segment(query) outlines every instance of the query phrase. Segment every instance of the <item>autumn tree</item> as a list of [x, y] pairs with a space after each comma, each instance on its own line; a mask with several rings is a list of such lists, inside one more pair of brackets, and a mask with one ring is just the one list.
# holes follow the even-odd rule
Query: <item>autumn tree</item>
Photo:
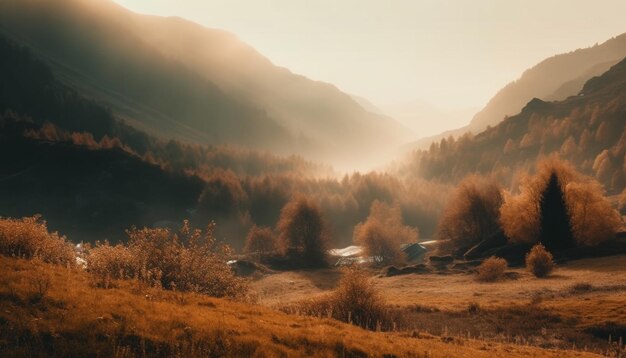
[[369, 215], [365, 222], [358, 224], [354, 230], [353, 239], [356, 244], [363, 246], [367, 255], [379, 259], [378, 263], [382, 265], [400, 263], [405, 260], [405, 256], [401, 249], [401, 244], [406, 243], [416, 242], [418, 238], [418, 233], [417, 229], [404, 225], [400, 208], [396, 205], [392, 206], [378, 201], [374, 201], [371, 206]]
[[506, 200], [500, 211], [501, 224], [507, 236], [514, 242], [534, 243], [539, 241], [552, 251], [566, 248], [575, 245], [594, 245], [612, 237], [621, 224], [618, 213], [604, 197], [602, 187], [598, 182], [577, 172], [570, 164], [552, 157], [539, 162], [536, 175], [526, 177], [523, 181], [518, 195], [506, 195]]
[[204, 189], [200, 195], [198, 201], [198, 207], [200, 211], [211, 216], [230, 216], [240, 214], [244, 201], [248, 198], [241, 185], [239, 180], [235, 174], [229, 170], [220, 170], [213, 174], [208, 180]]
[[441, 240], [448, 240], [449, 248], [456, 250], [465, 250], [483, 240], [492, 236], [500, 231], [499, 216], [499, 209], [503, 202], [501, 189], [495, 182], [475, 176], [470, 176], [463, 180], [456, 189], [443, 213], [439, 224], [437, 236]]
[[249, 231], [245, 242], [244, 252], [256, 256], [257, 260], [262, 261], [267, 255], [276, 251], [277, 249], [276, 239], [271, 228], [265, 227], [259, 227], [254, 224]]
[[594, 245], [607, 239], [612, 238], [622, 225], [620, 216], [603, 194], [603, 190], [601, 184], [591, 178], [586, 178], [587, 180], [567, 184], [566, 189], [566, 199], [571, 219], [571, 227], [576, 243], [582, 245]]
[[279, 243], [282, 253], [295, 260], [300, 264], [304, 266], [321, 266], [325, 264], [325, 257], [329, 239], [328, 229], [319, 206], [312, 200], [304, 196], [300, 195], [293, 199], [282, 209], [279, 221], [277, 225], [279, 233]]

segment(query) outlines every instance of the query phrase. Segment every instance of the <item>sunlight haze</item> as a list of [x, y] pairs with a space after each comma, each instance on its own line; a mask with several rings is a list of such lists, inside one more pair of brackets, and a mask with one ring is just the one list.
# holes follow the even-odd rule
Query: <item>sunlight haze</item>
[[603, 42], [626, 31], [623, 19], [626, 8], [625, 1], [496, 1], [492, 0], [443, 2], [406, 0], [386, 2], [365, 0], [319, 1], [288, 0], [254, 1], [230, 0], [115, 0], [120, 4], [137, 12], [168, 16], [180, 16], [207, 26], [231, 31], [277, 64], [316, 80], [326, 81], [337, 85], [341, 90], [368, 98], [377, 106], [418, 99], [424, 100], [444, 109], [483, 106], [495, 92], [512, 80], [519, 77], [523, 71], [546, 57]]

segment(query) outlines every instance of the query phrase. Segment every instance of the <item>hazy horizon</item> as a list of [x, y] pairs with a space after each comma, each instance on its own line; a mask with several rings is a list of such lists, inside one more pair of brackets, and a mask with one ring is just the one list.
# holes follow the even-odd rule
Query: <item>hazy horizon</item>
[[550, 56], [603, 42], [626, 31], [621, 15], [626, 11], [626, 3], [619, 1], [584, 2], [559, 0], [546, 3], [538, 1], [506, 3], [491, 0], [473, 1], [458, 1], [453, 4], [434, 1], [419, 2], [402, 0], [389, 5], [373, 1], [343, 1], [339, 3], [324, 0], [315, 2], [276, 0], [264, 4], [239, 1], [154, 0], [149, 2], [138, 0], [114, 0], [119, 4], [137, 12], [165, 16], [179, 16], [212, 28], [219, 28], [233, 33], [256, 49], [276, 64], [313, 79], [333, 83], [343, 91], [364, 97], [378, 106], [419, 99], [445, 110], [483, 106], [503, 86], [519, 77], [523, 71]]

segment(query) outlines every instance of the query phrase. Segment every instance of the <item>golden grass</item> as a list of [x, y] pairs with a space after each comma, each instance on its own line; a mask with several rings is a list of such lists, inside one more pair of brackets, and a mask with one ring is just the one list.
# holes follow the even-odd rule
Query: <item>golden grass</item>
[[[219, 299], [191, 293], [172, 292], [148, 287], [136, 281], [119, 281], [116, 288], [104, 289], [93, 287], [90, 275], [76, 268], [70, 269], [34, 261], [0, 257], [0, 348], [5, 356], [43, 355], [70, 356], [135, 356], [144, 353], [154, 356], [298, 356], [380, 356], [391, 354], [400, 357], [440, 356], [471, 357], [509, 357], [528, 356], [577, 357], [594, 356], [590, 353], [541, 349], [513, 344], [502, 344], [471, 339], [447, 338], [443, 341], [438, 337], [410, 332], [400, 333], [375, 333], [332, 320], [288, 315], [256, 305]], [[49, 277], [50, 287], [42, 299], [34, 300], [32, 283], [38, 277]]]
[[[605, 353], [607, 338], [595, 337], [587, 331], [592, 328], [612, 323], [619, 327], [626, 327], [626, 255], [579, 260], [559, 265], [558, 270], [547, 278], [539, 279], [522, 268], [508, 269], [507, 273], [514, 273], [518, 278], [489, 283], [475, 282], [473, 274], [420, 274], [385, 277], [379, 276], [377, 271], [371, 272], [375, 286], [384, 294], [386, 302], [405, 312], [404, 316], [420, 330], [434, 334], [467, 335], [506, 341], [520, 339], [525, 342], [539, 346], [588, 348]], [[284, 272], [266, 276], [250, 285], [259, 293], [259, 303], [272, 307], [276, 307], [325, 294], [336, 287], [340, 277], [340, 270]], [[477, 314], [469, 313], [477, 308]]]

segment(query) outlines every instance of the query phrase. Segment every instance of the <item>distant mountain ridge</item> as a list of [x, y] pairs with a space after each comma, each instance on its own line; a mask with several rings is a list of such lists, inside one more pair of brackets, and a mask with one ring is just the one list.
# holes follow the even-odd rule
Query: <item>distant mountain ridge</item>
[[449, 136], [457, 137], [468, 132], [478, 134], [490, 126], [494, 126], [503, 121], [505, 117], [515, 115], [534, 97], [546, 100], [563, 100], [578, 93], [586, 81], [595, 76], [599, 76], [621, 60], [626, 56], [626, 33], [610, 39], [601, 44], [553, 56], [544, 60], [524, 72], [520, 78], [510, 83], [496, 93], [482, 110], [475, 114], [468, 125], [460, 128], [450, 130], [435, 136], [424, 138], [412, 144], [413, 148], [426, 148], [433, 142], [438, 141]]
[[31, 48], [51, 65], [58, 77], [83, 93], [102, 101], [127, 122], [153, 134], [196, 142], [219, 144], [229, 143], [270, 150], [283, 154], [290, 153], [302, 154], [315, 159], [346, 163], [379, 156], [390, 146], [397, 145], [410, 138], [403, 127], [388, 118], [365, 110], [349, 96], [330, 84], [314, 81], [274, 65], [255, 50], [227, 32], [206, 28], [183, 19], [140, 15], [129, 11], [107, 0], [12, 0], [0, 2], [0, 31]]
[[465, 135], [455, 140], [444, 139], [432, 145], [429, 150], [414, 151], [400, 170], [404, 175], [415, 175], [430, 179], [437, 179], [450, 182], [458, 181], [467, 175], [475, 173], [494, 176], [504, 182], [511, 182], [517, 170], [531, 170], [539, 158], [555, 154], [571, 162], [582, 172], [596, 177], [611, 194], [620, 193], [626, 186], [626, 59], [622, 59], [603, 74], [589, 79], [577, 95], [561, 101], [546, 102], [538, 98], [531, 99], [519, 113], [476, 135]]

